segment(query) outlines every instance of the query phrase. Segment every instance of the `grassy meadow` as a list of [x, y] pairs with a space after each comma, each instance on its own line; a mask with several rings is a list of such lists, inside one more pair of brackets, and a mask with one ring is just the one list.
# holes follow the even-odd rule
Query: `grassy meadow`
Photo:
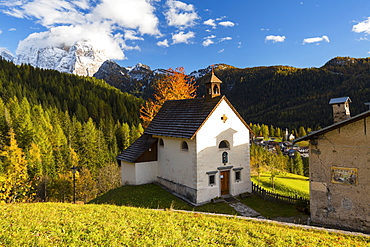
[[162, 211], [122, 206], [108, 205], [79, 205], [56, 203], [35, 203], [31, 204], [12, 204], [0, 205], [0, 246], [370, 246], [370, 237], [359, 235], [346, 235], [339, 233], [295, 227], [262, 221], [248, 220], [232, 217], [205, 215], [193, 212], [187, 213], [168, 210]]
[[[309, 184], [308, 177], [303, 176], [289, 173], [282, 173], [275, 177], [275, 188], [274, 192], [282, 195], [291, 196], [296, 195], [305, 198], [309, 199]], [[260, 174], [260, 180], [259, 185], [265, 189], [273, 192], [271, 181], [271, 176], [269, 172], [265, 172]], [[253, 183], [258, 184], [258, 175], [254, 174], [251, 178]]]

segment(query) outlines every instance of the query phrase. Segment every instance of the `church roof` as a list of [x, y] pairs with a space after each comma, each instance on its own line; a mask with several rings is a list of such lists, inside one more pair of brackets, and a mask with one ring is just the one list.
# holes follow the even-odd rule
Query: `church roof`
[[222, 81], [215, 75], [213, 71], [212, 72], [210, 82], [211, 83], [222, 83]]
[[116, 158], [116, 159], [134, 163], [138, 160], [143, 153], [150, 148], [157, 139], [158, 138], [154, 138], [150, 135], [144, 134], [140, 137], [132, 144], [119, 155]]
[[196, 133], [220, 103], [224, 99], [247, 127], [249, 127], [230, 103], [225, 96], [220, 96], [206, 100], [206, 98], [199, 98], [179, 100], [167, 101], [164, 103], [160, 110], [145, 131], [146, 134], [157, 136], [162, 136], [183, 138], [192, 139], [194, 138]]

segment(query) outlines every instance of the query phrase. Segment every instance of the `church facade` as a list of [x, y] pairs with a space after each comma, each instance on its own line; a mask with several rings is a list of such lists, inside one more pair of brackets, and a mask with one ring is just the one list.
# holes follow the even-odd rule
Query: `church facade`
[[225, 96], [220, 93], [220, 80], [212, 73], [210, 80], [206, 85], [207, 93], [205, 97], [201, 98], [169, 101], [165, 102], [161, 109], [140, 138], [117, 157], [121, 166], [122, 180], [124, 184], [141, 184], [157, 182], [179, 196], [194, 204], [200, 204], [208, 202], [213, 198], [230, 195], [234, 196], [246, 192], [251, 192], [250, 167], [250, 160], [249, 153], [251, 132], [249, 127]]

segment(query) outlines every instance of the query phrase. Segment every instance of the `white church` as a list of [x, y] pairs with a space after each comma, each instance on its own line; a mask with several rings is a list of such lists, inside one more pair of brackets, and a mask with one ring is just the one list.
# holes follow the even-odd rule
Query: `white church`
[[221, 81], [212, 73], [210, 81], [206, 83], [206, 96], [201, 98], [167, 101], [146, 129], [143, 135], [117, 157], [120, 164], [123, 184], [138, 185], [156, 182], [194, 205], [206, 203], [217, 197], [230, 196], [235, 196], [252, 190], [250, 176], [250, 139], [251, 129], [231, 104], [226, 97], [221, 95], [220, 88]]

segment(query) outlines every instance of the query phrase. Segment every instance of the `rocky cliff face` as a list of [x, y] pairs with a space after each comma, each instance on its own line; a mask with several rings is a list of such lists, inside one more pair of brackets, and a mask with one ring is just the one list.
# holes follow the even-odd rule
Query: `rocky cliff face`
[[119, 89], [124, 92], [128, 92], [135, 95], [135, 96], [147, 98], [147, 97], [151, 97], [154, 91], [152, 82], [166, 71], [162, 69], [152, 70], [149, 66], [139, 63], [132, 67], [121, 67], [115, 62], [111, 60], [106, 60], [99, 69], [93, 76], [99, 79], [103, 79], [109, 84]]
[[52, 69], [68, 73], [84, 76], [93, 76], [99, 69], [102, 64], [108, 59], [104, 53], [104, 51], [97, 50], [87, 41], [83, 41], [81, 42], [76, 42], [73, 46], [69, 47], [64, 46], [40, 48], [32, 47], [31, 46], [24, 49], [22, 53], [17, 56], [14, 60], [15, 64], [29, 64], [33, 66], [45, 69]]

